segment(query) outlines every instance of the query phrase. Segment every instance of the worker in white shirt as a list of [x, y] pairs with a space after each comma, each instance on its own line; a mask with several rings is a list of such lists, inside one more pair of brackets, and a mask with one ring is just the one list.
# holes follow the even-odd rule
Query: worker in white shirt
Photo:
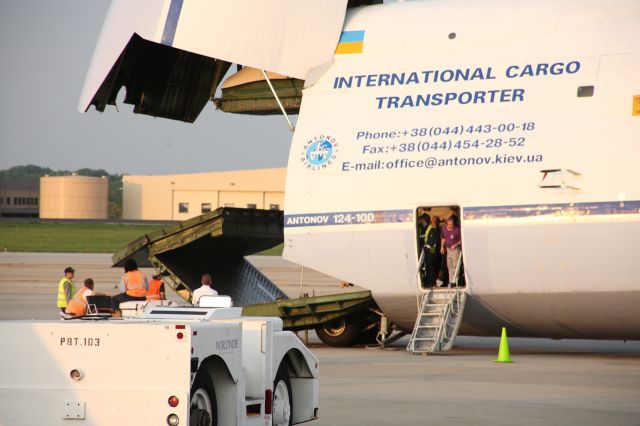
[[217, 296], [218, 292], [211, 287], [212, 281], [212, 276], [208, 273], [202, 274], [201, 283], [201, 287], [192, 292], [192, 305], [197, 306], [199, 302], [201, 296]]

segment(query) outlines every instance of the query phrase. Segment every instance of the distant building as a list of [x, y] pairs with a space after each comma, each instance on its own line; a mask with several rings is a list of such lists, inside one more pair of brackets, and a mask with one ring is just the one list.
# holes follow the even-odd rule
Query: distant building
[[40, 178], [40, 218], [47, 219], [107, 219], [108, 209], [108, 179], [106, 178], [72, 175], [70, 176], [46, 176]]
[[272, 168], [237, 171], [151, 176], [147, 175], [123, 175], [123, 219], [136, 220], [183, 220], [212, 211], [219, 207], [233, 207], [283, 210], [286, 168]]
[[39, 210], [38, 206], [39, 202], [39, 188], [40, 182], [36, 179], [0, 179], [0, 217], [38, 217]]

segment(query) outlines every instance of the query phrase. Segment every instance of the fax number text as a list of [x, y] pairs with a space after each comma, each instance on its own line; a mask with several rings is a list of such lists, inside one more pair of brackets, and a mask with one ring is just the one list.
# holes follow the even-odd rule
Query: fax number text
[[488, 149], [513, 148], [521, 148], [526, 146], [526, 137], [512, 137], [510, 138], [489, 138], [485, 140], [476, 139], [454, 140], [450, 139], [435, 141], [425, 141], [402, 143], [386, 146], [363, 145], [361, 149], [362, 154], [369, 155], [393, 153], [406, 153], [417, 152], [440, 151], [463, 150], [487, 148]]

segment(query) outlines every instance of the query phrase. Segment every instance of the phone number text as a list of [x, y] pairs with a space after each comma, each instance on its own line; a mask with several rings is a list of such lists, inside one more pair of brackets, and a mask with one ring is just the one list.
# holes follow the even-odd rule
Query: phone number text
[[515, 122], [494, 124], [482, 124], [442, 126], [432, 126], [406, 129], [379, 131], [358, 130], [356, 133], [356, 140], [366, 141], [392, 139], [406, 137], [435, 137], [445, 135], [484, 134], [488, 134], [493, 132], [502, 133], [521, 131], [534, 131], [536, 127], [536, 123], [532, 121], [516, 123]]

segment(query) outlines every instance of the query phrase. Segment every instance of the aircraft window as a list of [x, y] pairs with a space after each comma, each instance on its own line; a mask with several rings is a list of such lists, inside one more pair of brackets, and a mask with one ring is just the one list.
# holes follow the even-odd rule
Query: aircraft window
[[179, 213], [188, 213], [189, 211], [189, 203], [179, 203], [178, 207]]
[[592, 97], [594, 94], [594, 86], [579, 86], [577, 90], [577, 97]]
[[456, 38], [456, 36], [457, 36], [455, 32], [451, 32], [448, 36], [449, 39], [452, 40]]
[[247, 208], [250, 209], [256, 209], [257, 207], [257, 205], [255, 204], [247, 204]]
[[270, 210], [280, 210], [280, 208], [279, 204], [270, 204]]
[[224, 207], [233, 207], [236, 205], [233, 203], [226, 203], [225, 202]]
[[211, 203], [202, 203], [201, 206], [201, 213], [207, 213], [211, 212]]

